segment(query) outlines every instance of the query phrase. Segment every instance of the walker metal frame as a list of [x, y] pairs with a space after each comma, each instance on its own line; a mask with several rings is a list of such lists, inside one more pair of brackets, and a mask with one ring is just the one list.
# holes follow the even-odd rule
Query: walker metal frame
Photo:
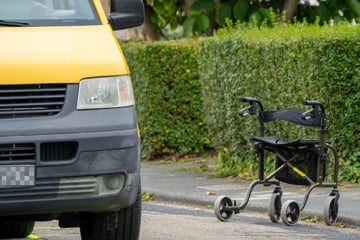
[[[258, 179], [249, 184], [244, 200], [238, 205], [237, 201], [225, 196], [219, 196], [214, 203], [215, 216], [221, 221], [226, 221], [230, 219], [233, 213], [237, 214], [246, 207], [250, 199], [252, 192], [257, 185], [261, 184], [265, 186], [269, 186], [276, 185], [270, 199], [268, 213], [271, 221], [277, 223], [281, 219], [283, 223], [290, 226], [295, 224], [299, 220], [300, 216], [308, 201], [310, 195], [313, 190], [318, 187], [328, 187], [332, 189], [324, 204], [323, 213], [324, 220], [327, 225], [332, 225], [336, 223], [338, 216], [339, 201], [340, 194], [337, 189], [338, 183], [338, 172], [339, 164], [338, 155], [335, 148], [326, 140], [326, 114], [324, 106], [319, 101], [304, 100], [302, 105], [311, 106], [311, 110], [303, 111], [290, 108], [277, 111], [264, 111], [262, 103], [254, 98], [240, 98], [241, 102], [250, 104], [239, 111], [240, 116], [253, 115], [258, 115], [259, 121], [259, 136], [249, 138], [256, 143], [254, 144], [258, 159]], [[302, 126], [319, 128], [319, 139], [309, 140], [299, 139], [295, 141], [286, 142], [279, 138], [269, 137], [265, 137], [265, 123], [275, 120], [281, 120]], [[288, 200], [282, 203], [282, 190], [280, 186], [281, 181], [291, 184], [302, 185], [308, 185], [307, 189], [304, 194], [303, 200], [300, 205], [294, 200]], [[276, 169], [266, 177], [264, 175], [264, 163], [265, 159], [264, 155], [265, 151], [273, 152], [276, 156]], [[329, 154], [333, 154], [334, 164], [333, 182], [325, 182], [326, 164], [329, 158]], [[304, 162], [310, 165], [313, 171], [310, 176], [301, 169], [295, 164]], [[296, 178], [290, 177], [295, 174]]]

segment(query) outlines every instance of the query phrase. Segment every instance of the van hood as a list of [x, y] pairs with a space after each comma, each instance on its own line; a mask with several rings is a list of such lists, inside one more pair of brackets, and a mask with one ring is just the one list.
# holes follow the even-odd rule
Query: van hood
[[93, 77], [104, 76], [128, 74], [129, 70], [119, 45], [114, 36], [112, 31], [108, 25], [99, 25], [95, 26], [59, 27], [0, 27], [0, 84], [29, 84], [52, 83], [78, 83], [81, 79]]

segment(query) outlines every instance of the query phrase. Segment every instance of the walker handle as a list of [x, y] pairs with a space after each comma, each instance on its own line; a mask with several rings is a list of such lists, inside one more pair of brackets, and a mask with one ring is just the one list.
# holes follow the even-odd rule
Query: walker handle
[[310, 100], [303, 100], [303, 105], [310, 105], [313, 106], [320, 105], [322, 104], [318, 101]]
[[253, 102], [256, 102], [256, 98], [248, 97], [241, 97], [239, 98], [240, 102], [251, 102], [249, 103]]
[[[244, 103], [248, 102], [251, 106], [251, 108], [249, 108], [249, 111], [250, 115], [256, 115], [256, 104], [258, 104], [260, 108], [260, 111], [263, 111], [263, 106], [261, 102], [255, 98], [251, 97], [241, 97], [239, 98], [240, 102], [244, 102]], [[247, 110], [245, 109], [244, 109], [242, 110]]]
[[318, 101], [314, 100], [303, 100], [303, 105], [308, 105], [313, 107], [313, 109], [317, 107], [318, 106], [320, 107], [321, 111], [321, 112], [325, 114], [325, 109], [323, 105]]

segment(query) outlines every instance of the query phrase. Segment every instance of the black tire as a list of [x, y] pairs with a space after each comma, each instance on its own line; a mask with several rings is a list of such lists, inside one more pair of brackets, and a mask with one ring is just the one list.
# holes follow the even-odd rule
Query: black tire
[[291, 226], [297, 223], [300, 217], [300, 215], [301, 213], [299, 204], [296, 201], [292, 200], [288, 200], [282, 205], [281, 212], [281, 218], [283, 223], [289, 226]]
[[30, 221], [25, 221], [7, 220], [1, 219], [0, 222], [0, 237], [1, 239], [14, 238], [24, 238], [31, 234], [33, 230], [35, 223], [36, 222]]
[[219, 221], [228, 221], [231, 217], [233, 215], [233, 211], [231, 210], [226, 210], [226, 207], [232, 207], [233, 205], [232, 201], [229, 197], [225, 196], [219, 196], [216, 200], [214, 204], [214, 209], [215, 215]]
[[136, 200], [134, 204], [128, 208], [122, 209], [118, 212], [108, 213], [92, 213], [88, 223], [80, 225], [81, 240], [138, 240], [139, 238], [141, 218], [141, 189], [139, 186]]
[[339, 207], [338, 202], [336, 196], [330, 196], [326, 199], [323, 211], [324, 216], [324, 220], [327, 225], [332, 225], [336, 223], [338, 218], [338, 211]]
[[279, 222], [281, 215], [282, 202], [281, 201], [281, 194], [279, 193], [273, 193], [271, 196], [269, 205], [268, 214], [272, 222], [277, 223]]

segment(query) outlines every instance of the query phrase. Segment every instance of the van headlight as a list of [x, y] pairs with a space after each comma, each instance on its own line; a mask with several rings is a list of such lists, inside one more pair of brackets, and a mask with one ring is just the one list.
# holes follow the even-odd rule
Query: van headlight
[[134, 98], [132, 86], [131, 79], [129, 75], [121, 75], [123, 76], [104, 77], [84, 79], [80, 82], [79, 87], [79, 91], [77, 105], [77, 109], [87, 109], [104, 108], [125, 107], [134, 105]]

